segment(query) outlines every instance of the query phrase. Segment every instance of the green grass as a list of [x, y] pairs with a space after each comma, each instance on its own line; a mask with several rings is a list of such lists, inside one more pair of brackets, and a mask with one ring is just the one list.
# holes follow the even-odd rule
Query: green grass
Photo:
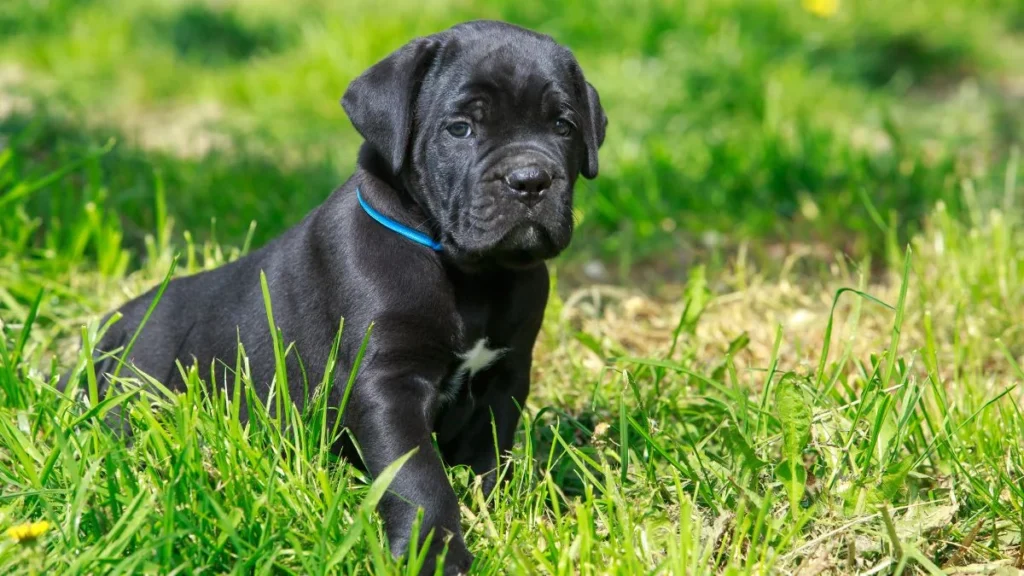
[[[0, 574], [186, 573], [413, 574], [420, 559], [391, 559], [373, 506], [388, 478], [372, 481], [327, 451], [336, 432], [319, 402], [304, 411], [254, 409], [246, 427], [235, 419], [240, 394], [252, 394], [244, 374], [224, 389], [192, 370], [187, 394], [169, 394], [156, 382], [129, 382], [122, 396], [74, 401], [54, 389], [60, 370], [86, 370], [101, 314], [166, 278], [221, 265], [291, 226], [350, 174], [358, 140], [336, 103], [349, 79], [406, 39], [472, 17], [501, 17], [548, 32], [574, 49], [612, 118], [599, 180], [579, 186], [580, 229], [570, 253], [556, 263], [556, 289], [535, 354], [534, 386], [505, 486], [487, 502], [467, 469], [449, 471], [463, 505], [463, 525], [480, 574], [935, 573], [981, 564], [990, 571], [1024, 563], [1024, 330], [1024, 231], [1019, 198], [1024, 16], [1019, 2], [843, 2], [833, 18], [816, 18], [795, 1], [494, 2], [482, 8], [463, 2], [205, 2], [12, 0], [0, 8]], [[583, 270], [596, 259], [613, 272], [599, 279], [644, 279], [647, 290], [593, 283]], [[51, 525], [36, 541], [18, 543], [2, 531], [38, 519]], [[110, 429], [107, 417], [115, 408], [130, 415], [135, 433], [130, 443]]]

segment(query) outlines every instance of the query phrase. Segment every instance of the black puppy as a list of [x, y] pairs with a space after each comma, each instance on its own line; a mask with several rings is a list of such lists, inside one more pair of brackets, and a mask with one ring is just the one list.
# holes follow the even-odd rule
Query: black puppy
[[[594, 88], [588, 84], [571, 52], [548, 37], [504, 23], [478, 21], [412, 41], [352, 81], [341, 103], [364, 141], [355, 175], [299, 224], [263, 248], [219, 269], [171, 281], [125, 362], [175, 388], [183, 384], [175, 361], [224, 371], [235, 362], [239, 336], [250, 358], [252, 377], [264, 399], [276, 372], [261, 292], [260, 273], [265, 271], [279, 328], [295, 348], [286, 361], [291, 398], [303, 403], [302, 366], [309, 382], [320, 382], [340, 318], [345, 319], [338, 374], [348, 375], [367, 326], [376, 324], [342, 421], [358, 440], [367, 469], [373, 475], [407, 452], [419, 449], [400, 471], [379, 507], [394, 553], [405, 552], [418, 506], [424, 508], [423, 534], [434, 531], [427, 574], [448, 539], [446, 575], [467, 571], [472, 561], [461, 534], [458, 502], [441, 463], [470, 465], [492, 490], [498, 463], [492, 426], [501, 452], [509, 450], [529, 389], [532, 351], [548, 297], [549, 281], [544, 261], [567, 248], [573, 229], [572, 196], [578, 174], [594, 179], [607, 121]], [[110, 352], [126, 346], [156, 294], [152, 291], [120, 308], [123, 317], [97, 346]], [[345, 390], [335, 386], [329, 403], [337, 409]], [[107, 359], [97, 371], [111, 373], [114, 363]], [[436, 432], [440, 456], [430, 441]]]

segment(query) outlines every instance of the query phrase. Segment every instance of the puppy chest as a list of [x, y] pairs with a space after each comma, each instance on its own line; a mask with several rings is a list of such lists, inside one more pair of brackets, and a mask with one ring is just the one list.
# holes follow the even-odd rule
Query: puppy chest
[[457, 354], [454, 367], [441, 392], [443, 403], [447, 404], [458, 398], [461, 392], [466, 388], [473, 377], [492, 366], [507, 353], [509, 349], [491, 345], [487, 338], [480, 338], [469, 349]]

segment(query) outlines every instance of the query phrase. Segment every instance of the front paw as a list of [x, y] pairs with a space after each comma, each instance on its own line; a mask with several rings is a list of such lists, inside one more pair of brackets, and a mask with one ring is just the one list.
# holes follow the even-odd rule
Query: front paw
[[509, 459], [503, 459], [501, 466], [497, 468], [493, 468], [484, 473], [479, 475], [481, 485], [482, 493], [485, 499], [490, 498], [495, 489], [500, 489], [511, 481], [515, 474], [517, 464], [515, 460]]
[[[463, 542], [453, 538], [448, 543], [448, 549], [445, 555], [443, 569], [440, 573], [444, 576], [463, 576], [468, 575], [474, 559]], [[444, 542], [436, 546], [432, 544], [425, 561], [419, 572], [419, 576], [434, 576], [437, 572], [437, 561], [444, 549]]]

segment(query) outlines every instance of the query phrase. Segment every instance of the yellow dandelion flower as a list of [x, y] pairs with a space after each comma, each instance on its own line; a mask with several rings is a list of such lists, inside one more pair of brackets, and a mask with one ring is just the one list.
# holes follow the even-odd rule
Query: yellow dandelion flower
[[50, 527], [50, 522], [43, 520], [42, 521], [26, 523], [11, 527], [6, 531], [6, 535], [18, 543], [27, 543], [35, 541], [47, 532]]
[[831, 17], [837, 13], [839, 6], [839, 0], [802, 0], [802, 5], [805, 10], [810, 13], [823, 18]]

